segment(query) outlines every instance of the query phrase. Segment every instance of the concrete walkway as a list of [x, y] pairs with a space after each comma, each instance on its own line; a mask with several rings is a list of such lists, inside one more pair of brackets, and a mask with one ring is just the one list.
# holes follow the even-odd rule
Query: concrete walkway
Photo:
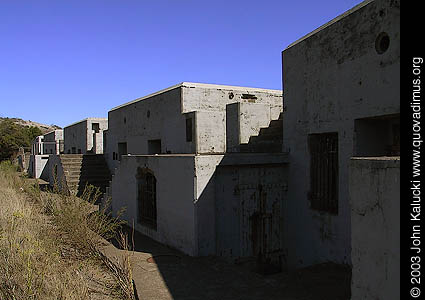
[[[247, 266], [230, 264], [213, 257], [206, 257], [196, 258], [187, 256], [175, 250], [169, 248], [139, 233], [135, 233], [135, 250], [130, 254], [133, 271], [133, 276], [137, 291], [140, 300], [167, 300], [171, 299], [178, 300], [258, 300], [309, 300], [313, 299], [334, 300], [350, 300], [350, 270], [345, 267], [332, 264], [325, 264], [312, 267], [291, 273], [282, 273], [265, 276], [249, 271]], [[109, 256], [122, 257], [122, 251], [110, 245], [106, 251]]]

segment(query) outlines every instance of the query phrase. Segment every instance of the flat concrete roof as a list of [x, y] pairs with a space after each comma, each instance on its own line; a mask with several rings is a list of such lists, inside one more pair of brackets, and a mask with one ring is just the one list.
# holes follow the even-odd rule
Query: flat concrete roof
[[99, 118], [93, 117], [90, 117], [86, 118], [82, 120], [78, 121], [64, 127], [65, 128], [81, 123], [87, 121], [92, 121], [90, 120], [99, 121], [106, 121], [109, 119], [105, 118]]
[[366, 0], [348, 10], [330, 21], [319, 27], [313, 31], [304, 36], [287, 46], [284, 51], [297, 44], [300, 43], [315, 34], [319, 32], [337, 22], [351, 14], [356, 11], [360, 9], [374, 1], [375, 0]]
[[288, 153], [282, 152], [280, 153], [227, 153], [223, 158], [220, 164], [221, 166], [228, 165], [226, 166], [249, 165], [257, 165], [280, 164], [288, 164], [289, 162]]
[[267, 89], [259, 88], [248, 87], [236, 86], [225, 85], [209, 84], [204, 83], [184, 82], [180, 83], [172, 86], [153, 93], [147, 95], [128, 102], [115, 107], [110, 110], [111, 111], [136, 103], [143, 100], [169, 91], [174, 89], [183, 87], [192, 88], [198, 88], [231, 90], [239, 91], [254, 92], [265, 92], [275, 94], [283, 94], [282, 90]]

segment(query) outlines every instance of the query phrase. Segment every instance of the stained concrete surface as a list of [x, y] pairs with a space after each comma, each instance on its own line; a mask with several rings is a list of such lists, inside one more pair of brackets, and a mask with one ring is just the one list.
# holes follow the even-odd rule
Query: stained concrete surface
[[[350, 289], [351, 271], [349, 267], [332, 264], [322, 264], [292, 272], [286, 272], [265, 276], [251, 271], [247, 264], [236, 265], [227, 263], [215, 257], [191, 257], [169, 248], [135, 231], [133, 239], [131, 229], [125, 228], [130, 237], [130, 245], [134, 239], [134, 250], [130, 255], [132, 264], [133, 276], [139, 299], [172, 300], [193, 300], [197, 299], [210, 300], [228, 300], [232, 299], [249, 300], [259, 299], [282, 300], [305, 300], [309, 299], [344, 300], [350, 299]], [[121, 252], [116, 248], [109, 251]]]

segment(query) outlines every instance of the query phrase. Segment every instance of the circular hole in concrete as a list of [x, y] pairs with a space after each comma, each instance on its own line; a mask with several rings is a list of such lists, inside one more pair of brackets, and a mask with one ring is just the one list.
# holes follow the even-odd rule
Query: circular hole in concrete
[[381, 32], [377, 37], [375, 43], [375, 48], [378, 54], [382, 54], [388, 50], [390, 43], [390, 39], [387, 33], [383, 32]]
[[175, 264], [180, 262], [181, 259], [182, 258], [176, 255], [166, 254], [164, 255], [158, 255], [147, 258], [147, 262], [149, 263], [162, 264]]

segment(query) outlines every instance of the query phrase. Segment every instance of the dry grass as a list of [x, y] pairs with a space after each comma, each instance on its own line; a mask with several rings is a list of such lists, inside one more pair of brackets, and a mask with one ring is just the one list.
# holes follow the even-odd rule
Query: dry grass
[[32, 185], [26, 180], [20, 177], [12, 165], [5, 163], [0, 163], [0, 299], [134, 299], [130, 266], [110, 266], [98, 249], [101, 242], [99, 235], [108, 238], [116, 233], [121, 223], [101, 212], [88, 213], [93, 211], [93, 204], [100, 195], [98, 191], [92, 187], [87, 188], [82, 199], [68, 195], [40, 191], [38, 184]]

